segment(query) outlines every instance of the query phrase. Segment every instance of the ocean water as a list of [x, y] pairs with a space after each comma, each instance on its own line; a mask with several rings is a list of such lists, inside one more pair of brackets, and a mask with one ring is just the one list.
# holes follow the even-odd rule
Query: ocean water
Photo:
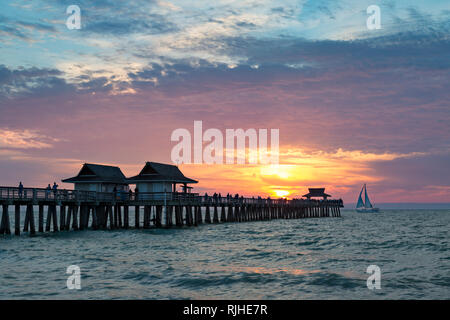
[[[320, 218], [204, 225], [188, 228], [100, 231], [77, 231], [54, 233], [34, 236], [0, 236], [0, 299], [450, 299], [450, 249], [449, 242], [450, 210], [386, 210], [378, 214], [359, 214], [351, 210], [343, 210], [342, 218]], [[68, 290], [66, 283], [68, 276], [65, 271], [69, 265], [79, 265], [81, 272], [81, 290]], [[369, 265], [378, 265], [381, 271], [381, 290], [368, 290], [366, 283], [368, 276], [366, 270]]]

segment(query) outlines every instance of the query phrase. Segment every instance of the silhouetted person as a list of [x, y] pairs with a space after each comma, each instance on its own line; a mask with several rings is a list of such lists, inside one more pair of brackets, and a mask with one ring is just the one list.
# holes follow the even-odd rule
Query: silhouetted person
[[55, 181], [52, 188], [54, 195], [55, 200], [57, 197], [57, 190], [58, 186]]
[[113, 191], [114, 199], [117, 199], [117, 190], [116, 186], [114, 186]]
[[129, 191], [129, 200], [132, 200], [133, 192], [130, 188]]
[[140, 198], [138, 197], [139, 191], [138, 187], [135, 187], [135, 200], [138, 200]]
[[21, 180], [18, 187], [19, 197], [20, 198], [24, 197], [23, 196], [23, 188], [24, 188], [22, 183]]
[[45, 192], [46, 196], [46, 200], [48, 198], [51, 192], [51, 187], [49, 183], [46, 189], [46, 194]]

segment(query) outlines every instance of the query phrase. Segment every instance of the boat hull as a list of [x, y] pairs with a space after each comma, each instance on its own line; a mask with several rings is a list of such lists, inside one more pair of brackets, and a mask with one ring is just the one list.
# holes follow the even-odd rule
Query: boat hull
[[359, 213], [374, 213], [379, 212], [379, 208], [356, 208], [356, 211]]

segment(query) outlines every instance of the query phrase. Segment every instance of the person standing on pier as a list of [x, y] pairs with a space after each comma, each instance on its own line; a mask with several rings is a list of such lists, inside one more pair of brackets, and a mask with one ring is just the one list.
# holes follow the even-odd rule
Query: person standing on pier
[[138, 197], [139, 193], [139, 190], [137, 186], [135, 188], [135, 200], [138, 200], [139, 199], [139, 195]]
[[55, 181], [52, 188], [53, 190], [55, 200], [57, 197], [57, 190], [58, 186]]
[[18, 188], [19, 198], [22, 198], [23, 196], [23, 185], [21, 181], [20, 182]]
[[51, 187], [49, 183], [48, 185], [45, 192], [45, 198], [48, 199], [51, 192]]

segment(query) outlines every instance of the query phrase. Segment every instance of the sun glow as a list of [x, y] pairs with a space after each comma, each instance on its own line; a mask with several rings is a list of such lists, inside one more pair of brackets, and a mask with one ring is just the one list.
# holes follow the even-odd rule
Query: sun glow
[[273, 190], [273, 191], [276, 196], [282, 198], [280, 197], [285, 197], [289, 195], [290, 193], [289, 191], [283, 190]]
[[291, 165], [271, 165], [267, 166], [262, 166], [260, 170], [261, 175], [266, 176], [277, 176], [282, 179], [289, 179], [292, 175], [295, 170], [295, 166]]
[[[372, 183], [379, 182], [383, 179], [374, 175], [369, 164], [373, 161], [390, 161], [392, 157], [378, 154], [368, 154], [361, 151], [355, 151], [339, 150], [335, 153], [291, 148], [289, 149], [281, 148], [280, 164], [250, 164], [240, 165], [236, 164], [208, 165], [183, 164], [180, 168], [185, 175], [197, 178], [200, 182], [194, 189], [200, 193], [210, 193], [219, 192], [223, 195], [229, 193], [242, 195], [247, 197], [258, 196], [276, 198], [299, 198], [304, 194], [308, 193], [308, 187], [325, 187], [335, 198], [348, 197], [354, 201], [354, 194], [360, 191], [353, 187], [361, 185], [366, 182]], [[414, 156], [408, 154], [394, 155], [393, 158]]]

